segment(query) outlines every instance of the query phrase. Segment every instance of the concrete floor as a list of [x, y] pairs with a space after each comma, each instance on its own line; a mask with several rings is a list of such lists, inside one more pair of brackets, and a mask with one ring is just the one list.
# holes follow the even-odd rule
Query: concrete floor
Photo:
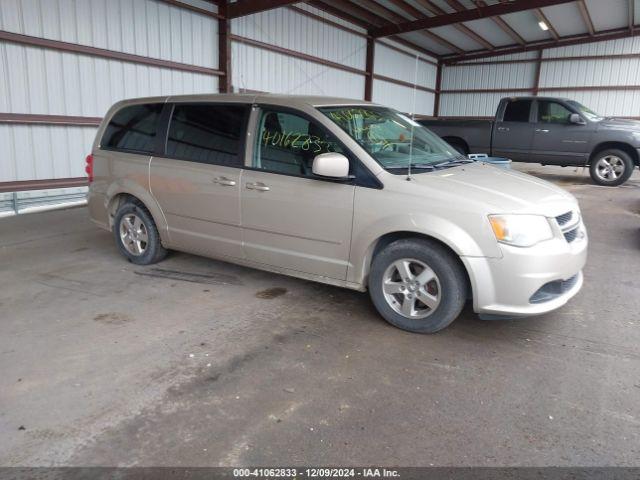
[[0, 465], [162, 465], [185, 466], [245, 465], [536, 465], [640, 465], [640, 179], [637, 174], [624, 188], [593, 187], [583, 172], [525, 165], [517, 167], [561, 184], [579, 197], [592, 241], [584, 289], [569, 305], [550, 315], [518, 321], [479, 321], [469, 308], [446, 330], [432, 337], [406, 333], [388, 325], [374, 312], [367, 295], [177, 253], [155, 267], [136, 267], [124, 261], [117, 252], [110, 234], [93, 227], [82, 208], [0, 219]]

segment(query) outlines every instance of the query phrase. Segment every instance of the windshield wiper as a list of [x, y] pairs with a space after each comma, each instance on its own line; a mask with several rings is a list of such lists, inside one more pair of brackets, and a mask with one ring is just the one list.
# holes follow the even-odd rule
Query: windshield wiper
[[[411, 169], [425, 169], [434, 170], [435, 166], [432, 164], [420, 164], [412, 163], [410, 164]], [[395, 165], [385, 166], [384, 168], [393, 170], [394, 169], [408, 169], [410, 165], [403, 165], [405, 164], [401, 165]]]
[[473, 160], [462, 157], [457, 157], [446, 161], [434, 164], [434, 167], [439, 168], [445, 167], [449, 167], [457, 165], [465, 164], [474, 162]]

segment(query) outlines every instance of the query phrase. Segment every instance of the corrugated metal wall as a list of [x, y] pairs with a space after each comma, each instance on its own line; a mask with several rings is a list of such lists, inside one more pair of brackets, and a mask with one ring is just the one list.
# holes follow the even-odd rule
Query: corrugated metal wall
[[[583, 103], [602, 115], [640, 117], [640, 58], [612, 58], [563, 61], [543, 61], [540, 73], [540, 87], [544, 89], [561, 86], [630, 86], [638, 88], [626, 90], [609, 89], [586, 91], [563, 91], [545, 90], [543, 95], [570, 97]], [[550, 49], [543, 52], [543, 59], [585, 56], [609, 56], [625, 54], [640, 54], [640, 36], [617, 40]]]
[[[210, 68], [217, 68], [217, 21], [213, 18], [155, 0], [1, 0], [0, 5], [0, 30], [15, 33]], [[114, 102], [129, 97], [217, 91], [217, 77], [212, 75], [157, 67], [86, 55], [0, 41], [0, 113], [101, 117]], [[80, 177], [84, 175], [84, 160], [93, 140], [95, 127], [86, 126], [0, 124], [0, 182], [26, 180]], [[43, 192], [24, 192], [19, 194], [19, 200], [41, 195], [75, 194], [85, 189], [66, 189]], [[197, 6], [211, 8], [202, 2]]]
[[[95, 126], [80, 126], [72, 123], [86, 120], [93, 124], [115, 102], [123, 98], [191, 93], [218, 92], [218, 77], [213, 73], [196, 72], [169, 66], [150, 65], [131, 59], [109, 58], [113, 52], [178, 63], [197, 68], [218, 69], [218, 23], [215, 17], [157, 0], [0, 0], [0, 31], [105, 50], [107, 54], [67, 51], [64, 44], [30, 45], [26, 36], [19, 40], [0, 40], [0, 114], [29, 114], [38, 116], [40, 124], [28, 123], [34, 120], [22, 120], [18, 123], [0, 123], [0, 182], [83, 177], [85, 156], [93, 140]], [[233, 89], [282, 93], [328, 95], [360, 99], [365, 97], [366, 31], [306, 4], [299, 4], [293, 7], [285, 7], [231, 20]], [[433, 114], [436, 67], [433, 59], [420, 55], [417, 64], [414, 51], [386, 40], [377, 43], [374, 67], [373, 100], [407, 112], [428, 115]], [[76, 196], [84, 188], [21, 192], [18, 199], [29, 205], [44, 195], [54, 198], [61, 194]], [[213, 13], [213, 4], [200, 0], [181, 1]], [[56, 125], [52, 124], [51, 115], [82, 118]], [[0, 211], [15, 199], [12, 194], [0, 194]], [[418, 89], [411, 87], [417, 79]]]
[[[598, 42], [543, 50], [539, 76], [539, 95], [568, 97], [580, 101], [602, 115], [640, 117], [640, 57], [615, 58], [615, 55], [640, 54], [640, 37]], [[528, 52], [520, 54], [482, 59], [451, 66], [444, 66], [441, 89], [455, 91], [441, 94], [440, 116], [493, 116], [499, 99], [506, 96], [531, 94], [534, 89], [537, 52]], [[527, 59], [533, 61], [524, 63], [486, 64], [488, 62]], [[484, 92], [464, 93], [460, 90], [491, 90]], [[575, 57], [603, 57], [611, 58], [594, 58], [576, 59]], [[514, 91], [509, 89], [529, 89], [529, 91]], [[599, 87], [595, 89], [587, 89], [583, 87]], [[572, 57], [566, 60], [557, 59]]]
[[[358, 99], [362, 99], [364, 94], [364, 75], [350, 72], [257, 47], [233, 41], [232, 58], [232, 76], [234, 87], [259, 91], [288, 94], [305, 94], [339, 96]], [[364, 36], [360, 36], [307, 16], [295, 10], [287, 8], [280, 8], [235, 19], [231, 23], [231, 30], [233, 34], [298, 52], [359, 70], [365, 70], [366, 42]], [[305, 10], [320, 15], [320, 11], [307, 6]]]
[[[297, 4], [296, 9], [286, 8], [276, 9], [232, 20], [232, 34], [295, 51], [363, 72], [352, 72], [291, 56], [283, 52], [275, 52], [237, 41], [232, 42], [232, 76], [234, 87], [241, 89], [279, 93], [325, 95], [359, 99], [364, 97], [366, 50], [366, 38], [363, 30], [307, 5]], [[415, 53], [403, 48], [404, 53], [378, 42], [375, 49], [374, 73], [412, 84], [416, 78]], [[405, 86], [383, 80], [375, 79], [373, 91], [373, 100], [406, 112], [414, 112], [413, 91]], [[418, 64], [417, 84], [423, 87], [435, 89], [436, 66], [421, 60]], [[430, 115], [433, 113], [433, 92], [416, 91], [415, 113]], [[347, 27], [354, 32], [348, 31], [306, 15], [297, 9], [302, 10]]]
[[[375, 50], [374, 74], [397, 79], [411, 84], [415, 83], [420, 86], [435, 90], [437, 66], [424, 60], [435, 60], [404, 48], [400, 49], [408, 53], [404, 54], [378, 41]], [[378, 79], [374, 79], [373, 94], [372, 101], [390, 106], [404, 112], [425, 115], [433, 115], [435, 93], [424, 91], [401, 85]]]

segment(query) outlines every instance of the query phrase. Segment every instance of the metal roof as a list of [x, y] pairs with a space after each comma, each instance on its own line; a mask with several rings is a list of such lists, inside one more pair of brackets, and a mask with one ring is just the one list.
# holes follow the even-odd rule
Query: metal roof
[[[640, 29], [640, 0], [308, 0], [308, 4], [362, 27], [374, 38], [391, 37], [447, 63], [520, 52], [639, 35]], [[251, 4], [262, 0], [239, 0], [238, 3]], [[543, 22], [548, 26], [548, 30], [543, 30], [538, 23]]]

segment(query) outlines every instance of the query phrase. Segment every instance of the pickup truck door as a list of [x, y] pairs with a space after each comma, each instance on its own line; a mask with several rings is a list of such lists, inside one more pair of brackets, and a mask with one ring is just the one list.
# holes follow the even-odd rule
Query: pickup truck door
[[507, 157], [515, 161], [530, 162], [530, 153], [534, 130], [534, 124], [531, 117], [533, 101], [530, 99], [516, 99], [507, 101], [506, 105], [502, 106], [497, 113], [496, 120], [493, 128], [492, 137], [492, 155], [502, 157]]
[[552, 100], [537, 100], [536, 105], [536, 118], [531, 155], [532, 161], [538, 163], [564, 165], [584, 165], [588, 158], [588, 143], [592, 130], [589, 124], [574, 124], [569, 121], [569, 117], [574, 112], [560, 102]]

